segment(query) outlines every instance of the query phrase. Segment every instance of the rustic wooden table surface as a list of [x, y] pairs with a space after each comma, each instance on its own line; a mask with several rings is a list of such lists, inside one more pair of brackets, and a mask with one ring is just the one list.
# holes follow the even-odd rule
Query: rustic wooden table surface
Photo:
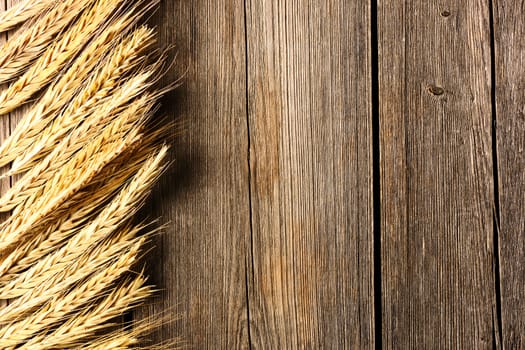
[[293, 349], [381, 349], [525, 349], [525, 26], [525, 6], [522, 0], [419, 1], [367, 0], [164, 0], [154, 18], [162, 45], [177, 44], [178, 62], [165, 78], [170, 81], [185, 73], [184, 84], [163, 102], [165, 110], [183, 123], [183, 132], [175, 138], [174, 165], [157, 190], [150, 211], [170, 222], [165, 234], [158, 236], [152, 259], [153, 281], [165, 290], [145, 312], [157, 315], [168, 309], [182, 316], [153, 335], [161, 340], [182, 335], [194, 349]]
[[[161, 341], [181, 336], [193, 349], [461, 349], [525, 349], [525, 105], [525, 3], [517, 0], [164, 0], [151, 21], [158, 27], [161, 46], [176, 45], [177, 61], [164, 78], [168, 83], [185, 73], [183, 85], [164, 100], [164, 112], [181, 122], [181, 132], [174, 138], [173, 165], [157, 189], [149, 207], [150, 216], [169, 223], [165, 233], [154, 238], [157, 247], [150, 255], [152, 279], [163, 291], [138, 314], [175, 319], [150, 336]], [[11, 122], [0, 127], [5, 132], [17, 119], [14, 113]]]

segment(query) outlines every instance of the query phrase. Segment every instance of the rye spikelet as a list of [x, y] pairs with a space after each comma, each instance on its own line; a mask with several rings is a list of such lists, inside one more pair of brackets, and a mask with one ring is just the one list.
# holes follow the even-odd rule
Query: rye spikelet
[[[163, 58], [155, 49], [155, 31], [139, 24], [139, 19], [158, 4], [158, 0], [23, 0], [18, 5], [0, 14], [0, 32], [23, 25], [0, 49], [0, 84], [10, 82], [0, 93], [0, 117], [29, 102], [35, 96], [40, 96], [29, 107], [8, 139], [0, 147], [0, 167], [9, 166], [0, 178], [14, 175], [11, 188], [0, 194], [0, 212], [8, 213], [7, 219], [0, 223], [0, 302], [8, 300], [7, 306], [0, 308], [0, 349], [138, 349], [142, 336], [158, 325], [146, 320], [135, 322], [133, 327], [120, 328], [114, 320], [147, 299], [155, 290], [147, 284], [145, 274], [135, 272], [146, 242], [156, 230], [147, 223], [136, 223], [134, 216], [143, 205], [153, 186], [166, 167], [168, 148], [164, 140], [169, 128], [151, 120], [158, 110], [158, 100], [168, 89], [155, 88], [164, 65]], [[166, 343], [148, 348], [165, 349]]]

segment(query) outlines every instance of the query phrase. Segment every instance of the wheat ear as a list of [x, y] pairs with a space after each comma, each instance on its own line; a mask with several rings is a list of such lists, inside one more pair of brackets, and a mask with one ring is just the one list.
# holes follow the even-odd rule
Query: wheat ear
[[133, 265], [147, 236], [136, 238], [137, 233], [141, 231], [142, 226], [122, 228], [119, 233], [109, 238], [87, 251], [82, 253], [77, 259], [70, 263], [64, 264], [59, 260], [54, 260], [55, 265], [46, 266], [46, 270], [38, 269], [36, 265], [2, 288], [1, 295], [2, 299], [9, 298], [17, 298], [6, 307], [0, 311], [0, 324], [5, 324], [13, 322], [21, 316], [27, 314], [51, 299], [53, 295], [59, 294], [91, 275], [95, 271], [106, 269], [114, 269], [118, 264], [117, 259], [123, 259], [128, 267]]
[[68, 28], [57, 41], [54, 41], [46, 50], [30, 67], [26, 72], [5, 90], [0, 93], [0, 115], [8, 113], [19, 107], [53, 79], [61, 70], [84, 46], [95, 32], [100, 28], [121, 4], [123, 0], [96, 0], [94, 4], [84, 11], [74, 24]]
[[[138, 141], [142, 123], [152, 112], [155, 100], [150, 99], [150, 95], [146, 94], [129, 105], [122, 111], [118, 111], [113, 119], [110, 108], [100, 110], [100, 116], [109, 124], [104, 127], [91, 138], [84, 139], [85, 142], [79, 143], [73, 133], [60, 143], [57, 148], [33, 169], [27, 173], [9, 190], [0, 199], [0, 211], [7, 211], [15, 209], [15, 214], [25, 209], [25, 213], [36, 212], [43, 209], [38, 206], [38, 201], [44, 204], [46, 199], [51, 199], [54, 194], [58, 194], [57, 205], [61, 202], [58, 198], [65, 200], [86, 184], [110, 162], [126, 149]], [[69, 178], [67, 171], [76, 166], [78, 166], [86, 172], [77, 178]], [[53, 182], [58, 188], [50, 187]], [[84, 128], [80, 127], [78, 131], [83, 132]], [[78, 149], [79, 144], [85, 147]], [[107, 115], [111, 116], [106, 119]]]
[[106, 349], [119, 350], [133, 349], [136, 350], [160, 350], [177, 349], [181, 347], [181, 341], [172, 341], [168, 343], [158, 345], [143, 347], [137, 346], [142, 339], [140, 338], [148, 331], [141, 332], [134, 329], [130, 331], [115, 331], [110, 337], [104, 338], [86, 345], [80, 347], [79, 350], [108, 350]]
[[[134, 306], [148, 298], [153, 292], [152, 287], [144, 286], [146, 279], [142, 276], [138, 276], [133, 280], [122, 284], [118, 286], [106, 297], [102, 300], [71, 318], [49, 334], [44, 334], [34, 337], [25, 344], [19, 347], [19, 349], [30, 349], [34, 350], [53, 349], [69, 349], [82, 344], [80, 341], [87, 338], [88, 339], [99, 331], [105, 329], [109, 326], [106, 322], [122, 314]], [[2, 340], [0, 340], [0, 345], [2, 344]]]
[[[105, 238], [110, 234], [132, 215], [134, 214], [141, 205], [142, 201], [148, 193], [149, 189], [163, 169], [162, 161], [168, 149], [164, 146], [155, 157], [148, 160], [141, 168], [134, 178], [104, 209], [97, 218], [88, 225], [82, 229], [82, 231], [69, 240], [66, 246], [61, 249], [64, 251], [77, 251], [83, 247], [87, 248], [93, 243]], [[39, 260], [40, 265], [45, 264]], [[71, 256], [76, 258], [76, 255]]]
[[108, 349], [119, 350], [132, 349], [138, 344], [139, 340], [138, 336], [142, 335], [136, 332], [130, 331], [116, 331], [112, 336], [97, 341], [85, 346], [83, 346], [79, 349], [86, 350], [104, 350]]
[[54, 39], [56, 35], [62, 31], [85, 7], [91, 4], [95, 0], [65, 0], [59, 2], [34, 20], [30, 22], [22, 28], [0, 48], [1, 55], [0, 56], [0, 84], [11, 81], [31, 64], [48, 46]]
[[[14, 161], [10, 170], [4, 176], [17, 174], [32, 170], [41, 159], [48, 156], [54, 158], [51, 171], [61, 166], [78, 148], [97, 135], [101, 134], [103, 127], [119, 116], [124, 108], [129, 108], [128, 105], [142, 105], [146, 103], [154, 103], [159, 96], [144, 91], [151, 85], [148, 81], [156, 70], [152, 68], [146, 68], [145, 71], [127, 80], [122, 81], [108, 98], [96, 101], [86, 110], [86, 105], [76, 113], [57, 118], [46, 128], [31, 147], [21, 157]], [[48, 130], [61, 128], [65, 129], [71, 128], [72, 130], [61, 138], [55, 136], [57, 132]], [[140, 96], [136, 101], [132, 102], [136, 96]], [[74, 119], [77, 124], [73, 123]]]
[[135, 19], [126, 13], [122, 18], [118, 18], [90, 44], [66, 71], [53, 83], [45, 90], [44, 94], [23, 116], [7, 139], [0, 146], [0, 167], [6, 166], [22, 154], [33, 142], [35, 137], [40, 134], [49, 122], [71, 99], [78, 91], [101, 59], [115, 45], [114, 41], [124, 34], [133, 23]]
[[[10, 173], [11, 175], [33, 166], [34, 162], [46, 155], [50, 150], [55, 148], [55, 143], [76, 126], [83, 122], [90, 114], [94, 113], [100, 115], [100, 104], [108, 99], [113, 100], [113, 93], [122, 83], [124, 74], [144, 63], [145, 58], [139, 54], [155, 43], [153, 32], [146, 28], [140, 28], [131, 35], [124, 38], [120, 44], [116, 47], [108, 61], [101, 62], [100, 67], [76, 95], [63, 111], [57, 115], [44, 126], [40, 125], [35, 128], [41, 131], [32, 137], [27, 137], [19, 151], [10, 153], [15, 157]], [[143, 81], [146, 75], [151, 76], [156, 73], [152, 70], [143, 73], [140, 77], [135, 75], [134, 82]], [[137, 95], [148, 87], [135, 84], [133, 93]], [[30, 125], [30, 129], [36, 125]]]
[[[79, 350], [94, 350], [117, 349], [146, 349], [138, 346], [142, 336], [152, 331], [158, 324], [158, 323], [145, 320], [140, 320], [142, 321], [135, 322], [126, 330], [118, 329], [104, 336], [97, 340], [89, 342], [88, 344], [79, 345]], [[165, 344], [153, 346], [148, 346], [147, 349], [151, 350], [158, 350], [173, 349], [176, 345], [182, 342], [174, 340], [169, 342], [169, 344]]]
[[98, 215], [107, 201], [114, 195], [119, 188], [136, 174], [146, 161], [153, 154], [157, 154], [160, 149], [156, 145], [159, 140], [155, 133], [151, 133], [133, 150], [125, 154], [104, 169], [98, 177], [96, 182], [91, 184], [65, 203], [64, 209], [54, 215], [57, 221], [43, 229], [45, 231], [35, 234], [32, 238], [16, 247], [3, 258], [0, 267], [0, 286], [4, 286], [8, 282], [18, 277], [18, 273], [26, 269], [52, 251], [61, 247], [63, 243], [77, 232], [89, 221]]
[[57, 0], [25, 0], [16, 4], [5, 11], [0, 12], [0, 32], [4, 32], [12, 29], [33, 17], [38, 15], [43, 12], [57, 2]]
[[[158, 0], [20, 0], [21, 5], [0, 14], [0, 31], [24, 23], [0, 49], [0, 84], [10, 83], [0, 94], [0, 117], [26, 104], [36, 95], [40, 96], [22, 117], [14, 132], [0, 148], [0, 167], [10, 166], [0, 177], [13, 176], [12, 187], [0, 196], [0, 212], [12, 212], [0, 226], [0, 303], [9, 298], [8, 305], [0, 309], [0, 349], [139, 349], [139, 338], [164, 321], [135, 323], [133, 328], [122, 329], [115, 318], [143, 303], [155, 290], [145, 285], [147, 278], [132, 271], [142, 255], [145, 243], [155, 231], [141, 234], [149, 225], [134, 223], [134, 217], [163, 171], [168, 148], [161, 140], [166, 131], [152, 117], [157, 111], [159, 98], [169, 89], [155, 90], [165, 57], [153, 50], [155, 31], [138, 25], [138, 20], [158, 4]], [[165, 343], [148, 349], [165, 349]]]
[[[26, 203], [22, 209], [17, 208], [7, 221], [2, 226], [0, 245], [0, 252], [18, 242], [30, 233], [33, 228], [44, 223], [50, 214], [75, 193], [90, 182], [100, 171], [106, 165], [114, 159], [140, 138], [139, 129], [133, 129], [128, 133], [122, 133], [122, 129], [124, 121], [118, 120], [112, 126], [107, 128], [99, 137], [77, 153], [74, 157], [40, 188], [38, 192], [32, 194], [28, 199], [30, 204]], [[78, 171], [78, 177], [71, 176], [76, 170]], [[113, 142], [106, 142], [109, 138]]]
[[79, 309], [84, 307], [91, 302], [95, 301], [125, 273], [129, 271], [136, 258], [136, 255], [131, 262], [127, 260], [128, 255], [122, 255], [115, 263], [96, 273], [64, 294], [55, 294], [51, 300], [42, 307], [29, 315], [22, 320], [11, 323], [0, 328], [0, 347], [4, 348], [7, 347], [15, 346], [23, 341], [51, 328], [65, 319], [71, 311]]

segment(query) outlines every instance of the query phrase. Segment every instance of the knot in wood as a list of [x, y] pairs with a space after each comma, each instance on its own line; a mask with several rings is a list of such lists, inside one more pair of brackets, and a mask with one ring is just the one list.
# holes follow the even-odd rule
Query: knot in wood
[[445, 90], [441, 87], [433, 85], [429, 85], [427, 88], [428, 92], [433, 95], [435, 96], [439, 96], [444, 94]]

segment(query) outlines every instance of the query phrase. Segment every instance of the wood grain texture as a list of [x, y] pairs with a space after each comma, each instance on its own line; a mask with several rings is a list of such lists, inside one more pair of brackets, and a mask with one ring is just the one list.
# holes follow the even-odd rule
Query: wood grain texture
[[[180, 122], [181, 128], [173, 139], [172, 166], [151, 197], [144, 215], [168, 224], [165, 232], [155, 237], [149, 259], [150, 281], [161, 289], [151, 304], [132, 314], [134, 319], [148, 318], [169, 321], [148, 337], [155, 344], [179, 338], [192, 349], [485, 349], [490, 348], [519, 349], [525, 347], [525, 224], [522, 216], [525, 211], [525, 82], [525, 42], [524, 1], [512, 0], [347, 1], [339, 0], [164, 0], [149, 22], [158, 28], [160, 47], [172, 47], [169, 58], [175, 60], [162, 81], [166, 84], [183, 77], [183, 85], [164, 99], [162, 113]], [[24, 112], [23, 108], [0, 118], [0, 143], [7, 136]], [[495, 72], [496, 139], [492, 134], [492, 68]], [[501, 279], [501, 338], [498, 320], [496, 271]], [[490, 4], [493, 8], [495, 62], [491, 61]], [[380, 250], [374, 252], [374, 224], [380, 222]], [[381, 278], [381, 305], [374, 305], [378, 286], [374, 279]], [[373, 130], [373, 109], [379, 112], [379, 130]], [[380, 191], [380, 210], [374, 214], [374, 195]], [[10, 187], [11, 179], [0, 181], [0, 195]], [[374, 182], [374, 160], [380, 164], [379, 182]], [[494, 211], [500, 218], [499, 233], [494, 231]], [[19, 0], [0, 0], [0, 10]], [[373, 154], [374, 142], [379, 142], [379, 154]], [[493, 254], [499, 245], [499, 267]], [[371, 33], [377, 17], [377, 38]], [[374, 276], [374, 266], [379, 267], [382, 276]], [[493, 164], [496, 149], [497, 169]]]
[[523, 1], [495, 0], [494, 7], [495, 59], [497, 123], [497, 154], [498, 158], [500, 223], [499, 242], [500, 252], [502, 341], [504, 349], [521, 349], [525, 347], [525, 282], [525, 223], [523, 219], [525, 211], [525, 178], [523, 174], [525, 169], [525, 112], [524, 108], [525, 98], [525, 74], [524, 70], [525, 52], [525, 24], [523, 17], [525, 5]]
[[174, 68], [165, 74], [164, 82], [172, 82], [183, 76], [183, 85], [163, 100], [163, 112], [180, 121], [182, 127], [175, 139], [172, 155], [173, 164], [150, 201], [150, 218], [161, 217], [163, 222], [170, 222], [164, 233], [155, 238], [156, 249], [151, 254], [152, 282], [163, 289], [152, 306], [142, 312], [157, 317], [168, 316], [172, 321], [150, 337], [155, 341], [165, 341], [180, 337], [193, 349], [235, 349], [248, 347], [248, 332], [246, 286], [246, 249], [250, 236], [248, 169], [248, 140], [246, 114], [244, 5], [242, 0], [208, 1], [167, 0], [162, 1], [151, 22], [158, 27], [160, 46], [169, 47], [176, 43], [176, 59]]
[[489, 9], [487, 1], [468, 0], [460, 4], [454, 1], [380, 1], [378, 11], [379, 76], [381, 171], [381, 230], [383, 345], [386, 349], [486, 349], [493, 347], [493, 317], [496, 313], [493, 268], [493, 175], [491, 145], [491, 72]]
[[365, 349], [374, 347], [373, 260], [372, 145], [370, 33], [370, 4], [366, 1], [315, 1], [247, 0], [248, 105], [249, 109], [252, 218], [253, 235], [249, 284], [251, 339], [255, 349]]

